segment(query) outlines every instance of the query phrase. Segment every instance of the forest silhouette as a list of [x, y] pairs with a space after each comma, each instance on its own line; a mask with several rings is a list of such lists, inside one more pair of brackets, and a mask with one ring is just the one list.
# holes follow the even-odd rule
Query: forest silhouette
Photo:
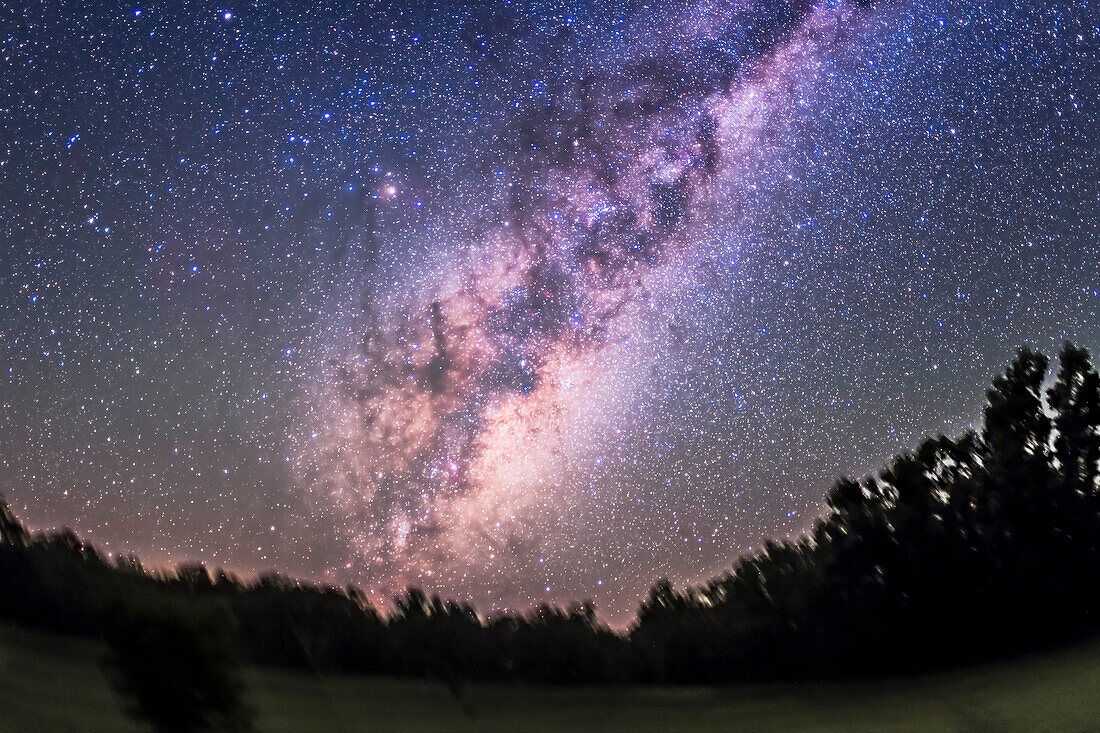
[[982, 429], [956, 437], [936, 436], [892, 460], [877, 477], [839, 480], [827, 495], [827, 509], [809, 534], [795, 541], [769, 542], [758, 552], [739, 558], [729, 572], [700, 586], [677, 590], [665, 579], [654, 584], [628, 631], [618, 634], [602, 624], [587, 601], [564, 608], [541, 606], [525, 613], [482, 617], [470, 606], [410, 588], [383, 614], [356, 588], [323, 587], [267, 573], [250, 582], [191, 563], [170, 572], [147, 572], [135, 558], [110, 559], [68, 530], [31, 535], [0, 499], [0, 619], [49, 631], [103, 638], [112, 651], [108, 666], [119, 689], [133, 700], [135, 712], [161, 728], [248, 727], [235, 670], [240, 661], [318, 671], [400, 675], [439, 679], [459, 695], [468, 681], [568, 684], [651, 682], [672, 684], [868, 676], [941, 668], [1059, 644], [1095, 633], [1100, 625], [1100, 380], [1086, 351], [1066, 343], [1048, 387], [1048, 358], [1025, 348], [988, 389]]

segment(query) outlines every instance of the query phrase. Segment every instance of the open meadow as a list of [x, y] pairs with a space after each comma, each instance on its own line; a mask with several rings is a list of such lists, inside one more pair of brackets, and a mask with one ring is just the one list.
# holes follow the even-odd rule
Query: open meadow
[[[466, 688], [457, 699], [442, 683], [353, 676], [321, 676], [281, 670], [247, 668], [247, 701], [257, 712], [257, 728], [262, 731], [322, 731], [671, 730], [953, 730], [964, 731], [1041, 730], [1074, 731], [1100, 730], [1100, 642], [1094, 640], [1078, 647], [992, 665], [919, 677], [875, 682], [725, 687], [541, 688], [477, 685]], [[3, 626], [0, 630], [0, 731], [124, 731], [144, 729], [127, 717], [98, 664], [106, 650], [97, 643]]]

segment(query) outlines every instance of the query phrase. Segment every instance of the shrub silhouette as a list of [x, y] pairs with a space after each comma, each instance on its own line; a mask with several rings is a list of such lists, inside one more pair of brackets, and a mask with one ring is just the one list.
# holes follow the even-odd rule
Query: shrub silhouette
[[250, 727], [249, 715], [242, 702], [242, 689], [229, 616], [216, 610], [183, 609], [162, 603], [119, 606], [105, 618], [104, 633], [110, 652], [107, 664], [109, 675], [117, 690], [132, 701], [131, 713], [150, 722], [157, 731], [183, 732], [208, 729], [245, 730]]

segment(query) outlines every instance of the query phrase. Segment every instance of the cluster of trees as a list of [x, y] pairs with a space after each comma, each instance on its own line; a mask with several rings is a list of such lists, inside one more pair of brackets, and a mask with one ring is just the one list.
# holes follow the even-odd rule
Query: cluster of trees
[[[233, 646], [253, 663], [324, 672], [348, 672], [430, 677], [446, 680], [487, 679], [570, 684], [624, 679], [626, 640], [598, 622], [592, 604], [577, 604], [565, 609], [542, 605], [528, 613], [482, 619], [470, 605], [447, 601], [414, 588], [396, 598], [390, 615], [382, 616], [357, 589], [317, 586], [266, 573], [248, 584], [221, 570], [213, 576], [201, 565], [180, 566], [173, 574], [148, 573], [134, 559], [111, 560], [67, 531], [32, 537], [18, 528], [21, 543], [0, 540], [0, 618], [35, 628], [85, 636], [100, 636], [126, 619], [147, 618], [161, 612], [178, 620], [180, 610], [188, 620], [222, 618], [232, 631]], [[5, 504], [0, 511], [10, 517]]]
[[879, 476], [859, 482], [843, 478], [828, 495], [828, 510], [809, 535], [793, 542], [768, 543], [761, 552], [741, 558], [729, 573], [699, 587], [677, 590], [664, 580], [652, 588], [628, 634], [616, 634], [598, 622], [590, 603], [483, 619], [471, 607], [409, 590], [384, 617], [356, 590], [310, 586], [270, 574], [250, 583], [197, 566], [180, 567], [174, 574], [148, 574], [135, 559], [109, 560], [68, 532], [30, 536], [0, 501], [0, 617], [53, 630], [115, 638], [128, 623], [149, 627], [124, 609], [157, 605], [225, 619], [233, 647], [252, 662], [317, 670], [426, 676], [441, 678], [457, 690], [466, 679], [561, 683], [648, 681], [680, 683], [868, 674], [940, 666], [1053, 643], [1097, 630], [1100, 595], [1100, 381], [1086, 351], [1066, 344], [1053, 384], [1045, 389], [1048, 361], [1043, 355], [1024, 349], [990, 388], [982, 429], [953, 439], [941, 435], [894, 459]]
[[666, 681], [695, 681], [875, 673], [926, 668], [1050, 644], [1097, 629], [1100, 605], [1100, 495], [1097, 484], [1100, 449], [1100, 381], [1086, 351], [1066, 344], [1055, 383], [1043, 394], [1048, 361], [1043, 355], [1024, 349], [988, 392], [982, 430], [951, 439], [942, 436], [924, 441], [915, 452], [896, 457], [878, 478], [839, 481], [828, 495], [828, 512], [809, 535], [796, 542], [769, 543], [761, 552], [739, 560], [732, 572], [704, 586], [679, 593], [662, 583], [653, 589], [641, 610], [630, 641], [648, 660], [641, 666]]

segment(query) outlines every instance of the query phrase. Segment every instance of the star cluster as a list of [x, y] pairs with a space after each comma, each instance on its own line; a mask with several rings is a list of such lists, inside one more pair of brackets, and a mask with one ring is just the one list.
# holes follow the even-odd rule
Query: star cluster
[[591, 597], [607, 620], [624, 623], [652, 580], [701, 581], [768, 538], [796, 535], [811, 525], [835, 476], [868, 472], [927, 433], [963, 431], [979, 414], [986, 381], [1022, 343], [1053, 351], [1066, 339], [1100, 347], [1100, 119], [1100, 12], [1093, 3], [762, 1], [338, 3], [288, 8], [260, 2], [0, 3], [0, 227], [5, 243], [0, 279], [0, 489], [34, 527], [69, 525], [112, 553], [136, 553], [153, 564], [193, 559], [247, 573], [271, 568], [316, 581], [360, 584], [378, 603], [410, 583], [475, 603], [483, 612]]

